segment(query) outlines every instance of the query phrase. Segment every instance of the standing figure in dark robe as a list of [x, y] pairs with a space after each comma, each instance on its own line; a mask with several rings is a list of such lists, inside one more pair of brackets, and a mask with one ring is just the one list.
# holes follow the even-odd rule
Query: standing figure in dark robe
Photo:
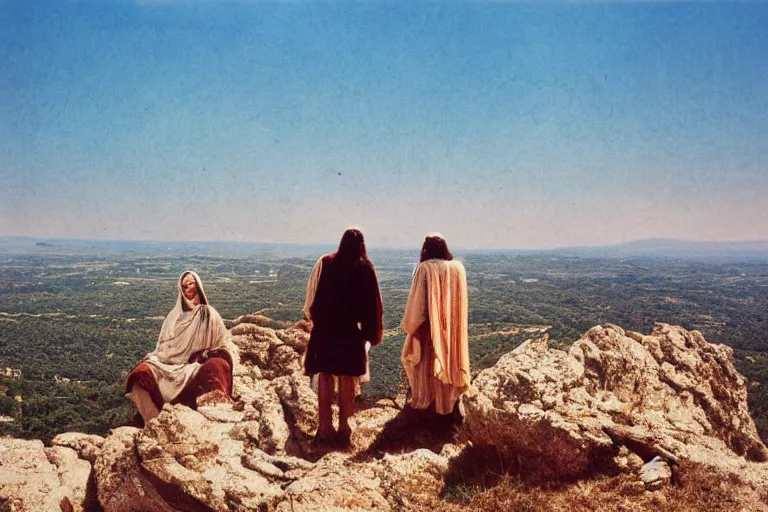
[[145, 423], [157, 415], [164, 403], [181, 404], [196, 408], [197, 400], [201, 395], [211, 393], [215, 401], [232, 402], [232, 376], [234, 360], [238, 352], [229, 339], [229, 334], [219, 313], [210, 305], [199, 277], [195, 272], [188, 270], [182, 273], [177, 283], [178, 296], [175, 306], [164, 320], [155, 350], [147, 355], [126, 377], [126, 396], [133, 400]]
[[[355, 389], [359, 378], [367, 373], [367, 359], [366, 342], [375, 345], [381, 343], [383, 310], [377, 277], [373, 264], [368, 260], [363, 235], [358, 229], [349, 229], [343, 234], [337, 252], [321, 257], [317, 262], [308, 283], [304, 312], [311, 325], [311, 332], [304, 360], [305, 373], [311, 376], [318, 373], [319, 426], [315, 439], [323, 442], [337, 440], [347, 444], [351, 436], [351, 428], [348, 421], [354, 411]], [[336, 381], [338, 384], [339, 418], [338, 432], [333, 428], [332, 413], [332, 398]]]

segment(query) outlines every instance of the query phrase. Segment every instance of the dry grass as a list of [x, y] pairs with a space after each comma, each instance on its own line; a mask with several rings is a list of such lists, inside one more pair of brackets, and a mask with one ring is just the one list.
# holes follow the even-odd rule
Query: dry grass
[[[655, 510], [682, 512], [705, 511], [734, 511], [745, 512], [768, 511], [768, 489], [761, 495], [736, 475], [723, 476], [706, 467], [685, 463], [673, 467], [673, 481], [667, 488], [653, 492], [647, 491], [635, 474], [608, 475], [598, 470], [579, 479], [559, 480], [552, 478], [547, 471], [537, 471], [535, 459], [522, 457], [504, 457], [498, 449], [490, 444], [469, 446], [453, 461], [441, 494], [418, 508], [422, 510], [434, 509], [449, 512], [483, 511], [558, 512], [562, 511], [629, 512]], [[460, 427], [454, 442], [467, 441], [467, 431]]]
[[[570, 482], [537, 482], [534, 474], [520, 475], [513, 472], [501, 473], [501, 462], [492, 463], [492, 453], [471, 453], [478, 465], [473, 473], [462, 474], [456, 473], [446, 481], [446, 486], [441, 496], [424, 505], [422, 510], [434, 509], [449, 512], [483, 511], [556, 512], [574, 511], [597, 512], [630, 512], [654, 510], [666, 510], [680, 512], [707, 511], [747, 511], [768, 510], [768, 504], [754, 492], [744, 492], [746, 486], [738, 477], [724, 478], [712, 474], [711, 470], [697, 466], [676, 467], [674, 483], [665, 489], [653, 492], [646, 491], [635, 475], [624, 474], [615, 476], [599, 475]], [[470, 468], [455, 468], [460, 471]]]
[[648, 492], [636, 474], [606, 474], [597, 462], [590, 473], [576, 479], [565, 480], [552, 477], [551, 468], [533, 454], [511, 454], [494, 446], [493, 431], [478, 434], [477, 428], [470, 440], [467, 429], [448, 417], [440, 417], [432, 413], [405, 408], [385, 426], [369, 449], [356, 455], [355, 460], [361, 461], [376, 457], [377, 452], [402, 453], [426, 447], [438, 454], [445, 443], [458, 444], [472, 442], [459, 456], [453, 459], [440, 496], [431, 496], [421, 488], [405, 494], [416, 499], [402, 510], [437, 510], [451, 512], [484, 511], [503, 512], [525, 511], [548, 512], [582, 511], [589, 512], [636, 512], [653, 510], [683, 512], [703, 511], [744, 512], [768, 511], [768, 490], [754, 489], [737, 475], [725, 476], [705, 467], [686, 462], [673, 466], [672, 484], [658, 491]]

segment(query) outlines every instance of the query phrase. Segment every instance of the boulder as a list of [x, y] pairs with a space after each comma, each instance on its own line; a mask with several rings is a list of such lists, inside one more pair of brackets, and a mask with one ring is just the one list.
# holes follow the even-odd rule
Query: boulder
[[277, 509], [282, 512], [313, 512], [321, 510], [383, 511], [392, 509], [380, 486], [380, 480], [371, 464], [349, 464], [346, 455], [339, 453], [329, 453], [310, 471], [301, 478], [288, 485], [285, 490], [288, 499]]
[[290, 436], [290, 430], [284, 414], [281, 402], [273, 388], [271, 386], [264, 388], [265, 392], [254, 398], [251, 404], [254, 410], [254, 416], [259, 422], [243, 431], [258, 447], [268, 453], [285, 453], [288, 448]]
[[16, 512], [65, 512], [85, 510], [84, 504], [90, 465], [86, 462], [80, 460], [74, 450], [62, 447], [46, 450], [40, 440], [27, 440], [8, 438], [0, 438], [0, 504], [3, 510], [10, 510]]
[[45, 447], [45, 453], [48, 459], [57, 469], [57, 477], [62, 486], [67, 490], [68, 498], [71, 504], [73, 510], [87, 510], [92, 496], [87, 496], [90, 479], [91, 469], [91, 463], [78, 457], [78, 453], [71, 448], [60, 446]]
[[92, 464], [96, 459], [104, 442], [104, 438], [98, 435], [71, 432], [60, 434], [54, 437], [51, 445], [71, 448], [76, 452], [79, 458], [86, 460]]
[[472, 379], [473, 391], [462, 399], [467, 444], [457, 445], [452, 428], [444, 439], [422, 416], [387, 399], [364, 405], [352, 418], [352, 446], [342, 453], [309, 443], [317, 427], [317, 397], [299, 363], [309, 335], [299, 327], [276, 331], [241, 319], [235, 341], [241, 356], [234, 369], [235, 403], [213, 397], [199, 401], [198, 410], [168, 405], [141, 430], [129, 427], [116, 428], [105, 438], [74, 433], [60, 434], [47, 449], [40, 442], [0, 438], [0, 509], [54, 511], [97, 510], [126, 512], [217, 511], [424, 510], [434, 508], [446, 486], [460, 481], [476, 454], [491, 453], [524, 474], [576, 478], [616, 472], [629, 496], [657, 496], [662, 505], [673, 493], [675, 482], [703, 468], [715, 486], [731, 485], [738, 509], [767, 511], [768, 467], [766, 453], [747, 411], [745, 381], [734, 369], [732, 353], [727, 347], [708, 344], [699, 333], [659, 323], [648, 336], [608, 325], [591, 328], [567, 351], [549, 349], [545, 334], [529, 340]]
[[694, 462], [723, 467], [724, 456], [734, 463], [767, 460], [768, 452], [758, 437], [754, 423], [748, 413], [745, 381], [734, 368], [732, 350], [726, 346], [709, 344], [698, 332], [658, 323], [650, 336], [627, 332], [614, 325], [597, 326], [589, 330], [566, 352], [549, 348], [546, 336], [531, 339], [500, 359], [496, 365], [479, 373], [472, 383], [478, 393], [464, 398], [468, 429], [473, 442], [498, 446], [506, 456], [522, 458], [542, 471], [563, 477], [585, 475], [595, 470], [612, 471], [625, 469], [617, 456], [622, 445], [647, 462], [657, 455], [671, 461], [690, 460]]
[[273, 381], [274, 391], [279, 398], [286, 423], [289, 427], [292, 440], [297, 444], [303, 447], [301, 452], [306, 453], [306, 444], [312, 437], [318, 426], [318, 409], [317, 396], [310, 386], [309, 378], [299, 374], [294, 374], [290, 376], [277, 378]]
[[96, 482], [99, 502], [105, 512], [173, 512], [174, 510], [142, 472], [135, 444], [135, 439], [140, 430], [130, 427], [121, 427], [113, 430], [105, 439], [100, 453], [93, 467], [93, 476]]

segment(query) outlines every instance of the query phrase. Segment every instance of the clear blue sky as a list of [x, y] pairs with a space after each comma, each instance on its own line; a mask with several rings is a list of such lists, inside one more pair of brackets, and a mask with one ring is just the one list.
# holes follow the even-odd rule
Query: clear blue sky
[[0, 235], [183, 240], [228, 240], [335, 243], [347, 225], [361, 226], [371, 246], [417, 246], [427, 231], [443, 231], [451, 246], [469, 248], [527, 248], [610, 243], [649, 237], [713, 240], [768, 239], [768, 3], [657, 2], [519, 3], [450, 2], [60, 1], [0, 1]]

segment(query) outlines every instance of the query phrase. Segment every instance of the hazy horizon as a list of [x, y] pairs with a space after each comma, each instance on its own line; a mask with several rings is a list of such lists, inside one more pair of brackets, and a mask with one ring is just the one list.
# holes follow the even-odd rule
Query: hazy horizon
[[530, 250], [603, 245], [650, 239], [717, 241], [768, 241], [768, 2], [544, 2], [385, 2], [273, 2], [0, 0], [0, 6], [0, 204], [0, 236], [158, 241], [206, 241], [335, 245], [346, 226], [360, 226], [370, 247], [418, 247], [426, 232], [442, 231], [452, 248]]
[[[452, 249], [462, 252], [536, 253], [580, 251], [585, 249], [588, 253], [601, 250], [629, 251], [628, 254], [662, 252], [666, 249], [689, 251], [696, 249], [706, 251], [735, 251], [768, 253], [768, 239], [715, 241], [707, 240], [699, 241], [679, 239], [656, 238], [654, 239], [637, 239], [615, 244], [558, 246], [531, 249], [515, 247], [488, 248], [453, 246]], [[2, 242], [8, 243], [14, 241], [39, 242], [74, 243], [119, 244], [158, 245], [162, 244], [199, 246], [211, 245], [276, 246], [302, 248], [322, 248], [332, 250], [337, 246], [337, 241], [316, 243], [300, 242], [250, 241], [222, 240], [178, 240], [107, 238], [81, 238], [39, 237], [23, 235], [0, 235], [0, 250], [3, 249]], [[394, 245], [384, 246], [367, 244], [369, 250], [399, 250], [416, 251], [420, 250], [422, 239], [411, 245]]]

